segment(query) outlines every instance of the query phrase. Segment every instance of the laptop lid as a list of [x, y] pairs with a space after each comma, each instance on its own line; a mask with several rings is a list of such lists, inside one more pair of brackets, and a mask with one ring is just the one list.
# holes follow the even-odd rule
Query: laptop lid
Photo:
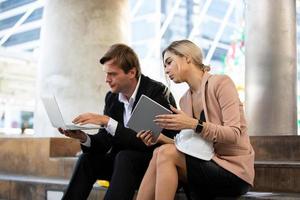
[[61, 128], [71, 130], [85, 130], [98, 129], [103, 128], [99, 125], [89, 124], [83, 125], [69, 124], [65, 124], [64, 120], [55, 97], [56, 96], [50, 96], [46, 97], [43, 97], [41, 98], [45, 108], [48, 116], [53, 127], [57, 128]]
[[58, 106], [55, 96], [51, 96], [47, 97], [43, 97], [41, 98], [45, 108], [50, 121], [53, 127], [59, 128], [60, 127], [64, 128], [65, 126], [65, 124], [61, 113]]

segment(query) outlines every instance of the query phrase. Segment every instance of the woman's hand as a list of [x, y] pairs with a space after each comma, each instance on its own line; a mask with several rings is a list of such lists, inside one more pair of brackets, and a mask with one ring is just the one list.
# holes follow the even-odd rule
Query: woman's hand
[[142, 130], [143, 131], [138, 132], [136, 136], [136, 137], [141, 139], [147, 146], [151, 146], [157, 143], [157, 141], [154, 141], [154, 138], [151, 131], [149, 130], [146, 131]]
[[89, 124], [102, 125], [107, 126], [109, 119], [109, 117], [105, 115], [101, 115], [94, 113], [83, 113], [78, 116], [72, 121], [74, 124], [78, 124], [82, 125]]
[[165, 129], [174, 130], [191, 129], [195, 129], [198, 123], [198, 120], [188, 116], [182, 111], [177, 109], [172, 106], [171, 105], [171, 110], [176, 114], [170, 114], [158, 115], [154, 121], [156, 124]]

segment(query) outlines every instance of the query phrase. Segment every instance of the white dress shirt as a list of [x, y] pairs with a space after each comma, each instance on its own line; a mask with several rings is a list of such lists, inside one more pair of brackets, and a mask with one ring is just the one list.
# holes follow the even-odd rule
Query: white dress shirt
[[[129, 120], [132, 114], [132, 110], [134, 102], [135, 102], [138, 89], [140, 84], [141, 79], [141, 75], [138, 80], [138, 82], [134, 91], [129, 100], [126, 97], [126, 96], [121, 93], [119, 93], [118, 100], [124, 104], [124, 109], [123, 116], [124, 126], [127, 127], [128, 120]], [[112, 118], [110, 117], [107, 125], [105, 128], [107, 132], [114, 136], [118, 125], [118, 122]], [[91, 140], [87, 133], [87, 138], [86, 142], [80, 144], [89, 147], [91, 146]]]

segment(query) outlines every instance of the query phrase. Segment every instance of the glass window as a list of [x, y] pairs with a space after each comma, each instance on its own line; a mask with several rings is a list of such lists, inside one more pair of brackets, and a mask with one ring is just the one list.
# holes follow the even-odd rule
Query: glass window
[[0, 5], [0, 13], [6, 11], [7, 11], [14, 8], [27, 4], [31, 2], [37, 1], [35, 0], [6, 0], [8, 1], [1, 2]]
[[224, 18], [225, 15], [228, 7], [228, 2], [221, 0], [213, 0], [208, 10], [207, 14], [211, 16], [216, 17], [220, 19]]
[[18, 44], [31, 41], [34, 40], [38, 40], [40, 36], [40, 28], [36, 29], [35, 29], [28, 31], [24, 32], [15, 34], [10, 37], [9, 38], [3, 45], [5, 47]]
[[3, 30], [14, 26], [17, 21], [21, 18], [24, 13], [23, 14], [19, 14], [15, 16], [1, 20], [0, 21], [0, 30]]

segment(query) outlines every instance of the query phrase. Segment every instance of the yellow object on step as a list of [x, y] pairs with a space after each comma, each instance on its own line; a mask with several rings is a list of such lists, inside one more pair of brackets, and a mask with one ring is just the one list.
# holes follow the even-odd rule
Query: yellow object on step
[[98, 180], [97, 182], [99, 186], [105, 187], [108, 188], [109, 186], [109, 181], [103, 180]]

